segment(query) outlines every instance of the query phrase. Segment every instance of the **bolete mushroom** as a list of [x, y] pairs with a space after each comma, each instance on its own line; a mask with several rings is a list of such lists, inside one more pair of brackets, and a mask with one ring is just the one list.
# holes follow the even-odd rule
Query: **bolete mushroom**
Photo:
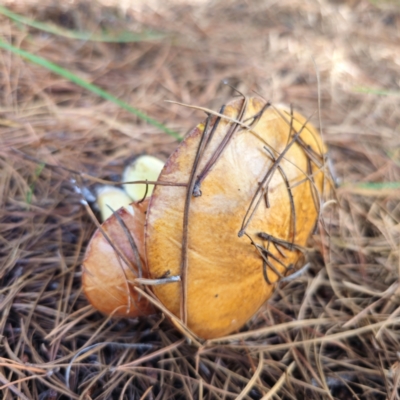
[[82, 282], [85, 295], [94, 307], [105, 314], [126, 317], [135, 317], [154, 313], [154, 309], [145, 298], [140, 296], [133, 288], [137, 279], [148, 277], [144, 253], [144, 234], [145, 216], [148, 205], [148, 199], [141, 203], [133, 203], [126, 207], [122, 207], [116, 211], [96, 230], [89, 243], [83, 263]]
[[[283, 107], [276, 108], [259, 98], [239, 98], [231, 101], [217, 113], [210, 113], [206, 121], [194, 128], [167, 161], [157, 181], [170, 183], [167, 185], [156, 185], [148, 206], [145, 227], [144, 216], [127, 224], [140, 250], [143, 272], [155, 281], [170, 276], [180, 276], [180, 282], [168, 283], [150, 287], [153, 293], [161, 303], [197, 336], [206, 339], [223, 336], [241, 328], [273, 293], [277, 282], [302, 266], [307, 241], [317, 222], [320, 210], [320, 200], [325, 184], [325, 147], [318, 132], [303, 116]], [[113, 284], [105, 272], [101, 278], [92, 279], [90, 290], [84, 289], [89, 298], [103, 278], [107, 282], [107, 290], [111, 292]], [[125, 248], [127, 238], [120, 243], [118, 238], [116, 243], [128, 260], [135, 262], [135, 258]], [[119, 283], [116, 297], [135, 291]], [[108, 266], [106, 270], [121, 269], [119, 260], [114, 267]], [[97, 250], [91, 245], [87, 254], [94, 254]], [[96, 259], [104, 264], [105, 258], [100, 254]], [[140, 234], [145, 236], [145, 254], [143, 257], [143, 239]], [[105, 267], [98, 264], [95, 274]], [[127, 280], [134, 285], [134, 274]], [[107, 253], [111, 259], [113, 250], [109, 248]], [[86, 283], [90, 272], [87, 267]]]
[[[88, 246], [83, 263], [83, 270], [82, 279], [84, 292], [93, 306], [103, 313], [124, 317], [133, 317], [155, 313], [155, 309], [149, 304], [147, 300], [134, 291], [134, 287], [140, 281], [148, 277], [144, 253], [144, 230], [145, 220], [149, 199], [142, 202], [143, 198], [151, 195], [153, 185], [144, 184], [124, 184], [122, 189], [115, 186], [103, 186], [97, 188], [97, 206], [99, 210], [102, 223], [101, 227], [94, 233]], [[126, 166], [122, 177], [124, 182], [135, 181], [152, 181], [156, 180], [164, 164], [160, 159], [147, 155], [141, 155]]]

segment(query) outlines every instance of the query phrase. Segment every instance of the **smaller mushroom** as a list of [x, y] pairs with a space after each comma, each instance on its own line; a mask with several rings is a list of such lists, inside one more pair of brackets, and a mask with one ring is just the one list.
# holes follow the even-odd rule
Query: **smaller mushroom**
[[155, 311], [145, 298], [139, 296], [134, 287], [138, 279], [149, 277], [144, 260], [144, 232], [145, 216], [148, 204], [147, 200], [139, 204], [135, 202], [125, 208], [121, 208], [107, 219], [94, 234], [88, 246], [83, 264], [82, 282], [85, 295], [94, 307], [105, 314], [126, 317], [133, 317], [151, 314]]
[[[105, 314], [126, 317], [133, 317], [152, 314], [155, 310], [144, 297], [140, 296], [133, 288], [138, 285], [145, 279], [149, 277], [145, 261], [144, 240], [144, 235], [146, 215], [149, 200], [138, 201], [151, 194], [154, 185], [138, 184], [126, 184], [123, 189], [111, 186], [100, 187], [97, 191], [97, 203], [103, 222], [94, 234], [88, 246], [83, 263], [82, 285], [85, 295], [94, 307]], [[162, 161], [152, 156], [143, 155], [135, 159], [133, 163], [127, 166], [122, 178], [125, 182], [149, 180], [156, 181], [163, 165]]]

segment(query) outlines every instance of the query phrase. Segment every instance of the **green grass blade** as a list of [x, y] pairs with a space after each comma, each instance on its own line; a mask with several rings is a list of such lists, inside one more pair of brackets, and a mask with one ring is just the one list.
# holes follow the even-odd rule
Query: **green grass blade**
[[353, 184], [356, 188], [374, 190], [396, 190], [400, 189], [400, 182], [365, 182], [367, 183], [363, 183]]
[[360, 183], [344, 183], [339, 186], [339, 190], [342, 190], [353, 194], [357, 194], [362, 196], [385, 197], [389, 196], [396, 195], [400, 189], [400, 182], [362, 182]]
[[140, 111], [95, 85], [88, 82], [71, 72], [41, 57], [24, 50], [22, 50], [4, 41], [0, 37], [0, 47], [26, 59], [51, 71], [88, 90], [109, 101], [110, 101], [140, 118], [141, 119], [179, 140], [180, 138], [179, 134], [171, 130], [162, 124]]
[[36, 21], [18, 14], [14, 13], [5, 7], [0, 5], [0, 13], [6, 16], [16, 22], [27, 25], [42, 31], [72, 39], [76, 39], [90, 41], [94, 41], [112, 43], [124, 43], [162, 39], [166, 35], [156, 32], [146, 31], [141, 33], [123, 32], [117, 35], [107, 34], [108, 33], [97, 34], [86, 32], [81, 32], [62, 28], [54, 24], [45, 23]]
[[353, 89], [357, 92], [362, 93], [366, 93], [379, 95], [388, 96], [400, 96], [400, 91], [393, 91], [382, 89], [374, 89], [366, 87], [356, 87]]

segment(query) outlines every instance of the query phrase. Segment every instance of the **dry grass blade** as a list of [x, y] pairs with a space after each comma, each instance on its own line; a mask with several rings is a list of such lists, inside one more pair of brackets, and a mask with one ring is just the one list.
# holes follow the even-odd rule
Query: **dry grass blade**
[[171, 345], [157, 351], [141, 358], [127, 364], [119, 366], [114, 370], [119, 371], [133, 367], [152, 359], [157, 358], [161, 355], [170, 351], [178, 347], [185, 342], [183, 338], [175, 343], [171, 344]]
[[144, 400], [147, 396], [149, 394], [150, 394], [153, 387], [154, 386], [150, 386], [143, 394], [140, 399], [140, 400]]
[[25, 396], [22, 392], [15, 387], [14, 387], [13, 383], [8, 381], [1, 373], [0, 376], [0, 380], [3, 385], [2, 390], [7, 391], [5, 390], [9, 389], [22, 400], [28, 400], [29, 398]]
[[[399, 318], [388, 319], [390, 320], [367, 325], [363, 327], [353, 329], [342, 332], [337, 333], [324, 336], [301, 341], [302, 340], [295, 341], [290, 343], [280, 344], [272, 346], [264, 346], [258, 343], [256, 344], [246, 344], [249, 348], [253, 347], [257, 349], [261, 349], [265, 350], [268, 349], [271, 351], [276, 351], [284, 349], [289, 349], [295, 347], [303, 346], [308, 344], [331, 343], [339, 342], [347, 338], [361, 335], [367, 332], [373, 331], [379, 328], [384, 328], [390, 325], [398, 326], [400, 323], [400, 318]], [[237, 345], [237, 347], [242, 347], [241, 345]], [[231, 346], [236, 347], [235, 344]]]
[[295, 366], [295, 362], [292, 362], [288, 367], [284, 374], [281, 375], [281, 376], [276, 383], [265, 396], [263, 396], [261, 400], [268, 400], [273, 398], [281, 388], [283, 385], [285, 381], [292, 372]]
[[259, 363], [257, 368], [251, 379], [249, 381], [243, 390], [236, 399], [241, 400], [245, 398], [245, 397], [252, 388], [255, 383], [259, 378], [261, 372], [264, 366], [263, 359], [263, 354], [264, 353], [260, 352], [259, 359]]
[[244, 340], [251, 338], [255, 338], [269, 335], [273, 333], [277, 333], [280, 331], [288, 331], [289, 329], [293, 329], [300, 328], [317, 325], [329, 325], [333, 323], [332, 319], [326, 318], [320, 318], [316, 319], [309, 319], [298, 321], [293, 321], [275, 325], [273, 326], [236, 334], [214, 339], [211, 339], [206, 342], [206, 344], [215, 344], [219, 343], [239, 341]]

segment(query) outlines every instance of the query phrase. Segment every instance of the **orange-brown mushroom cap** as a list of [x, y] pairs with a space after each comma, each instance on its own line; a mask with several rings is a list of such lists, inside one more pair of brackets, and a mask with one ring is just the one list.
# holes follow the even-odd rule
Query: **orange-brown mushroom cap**
[[[168, 275], [180, 275], [184, 282], [161, 285], [153, 288], [155, 295], [174, 314], [184, 320], [183, 309], [187, 316], [186, 324], [197, 335], [206, 339], [225, 335], [240, 328], [272, 294], [279, 277], [290, 274], [303, 257], [302, 250], [316, 223], [319, 211], [319, 199], [324, 182], [323, 164], [325, 148], [317, 131], [300, 115], [287, 110], [268, 107], [260, 98], [250, 98], [245, 106], [243, 99], [232, 100], [223, 111], [225, 116], [244, 121], [250, 128], [239, 126], [225, 146], [215, 164], [211, 161], [226, 136], [234, 127], [234, 122], [213, 117], [206, 131], [213, 134], [202, 155], [194, 179], [200, 178], [200, 197], [190, 196], [186, 225], [184, 221], [187, 186], [156, 186], [149, 204], [145, 235], [147, 261], [150, 277], [155, 279]], [[169, 158], [158, 180], [188, 184], [196, 154], [206, 123], [196, 127]], [[187, 263], [182, 262], [183, 242], [187, 228]]]
[[145, 298], [139, 296], [133, 287], [135, 278], [140, 278], [139, 263], [142, 269], [142, 275], [145, 279], [148, 275], [144, 260], [144, 233], [145, 215], [148, 204], [148, 200], [140, 204], [133, 203], [126, 208], [121, 208], [108, 218], [94, 234], [88, 246], [83, 264], [82, 282], [85, 295], [94, 307], [105, 314], [126, 317], [133, 317], [151, 314], [155, 311]]

